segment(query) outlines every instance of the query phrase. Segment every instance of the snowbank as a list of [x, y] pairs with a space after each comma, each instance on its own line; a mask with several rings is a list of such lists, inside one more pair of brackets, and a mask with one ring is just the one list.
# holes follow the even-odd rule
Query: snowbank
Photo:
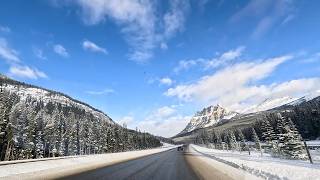
[[206, 148], [195, 145], [191, 145], [195, 150], [204, 154], [209, 157], [214, 158], [232, 166], [236, 166], [246, 171], [264, 178], [269, 179], [282, 179], [305, 180], [320, 180], [320, 164], [311, 164], [307, 161], [295, 160], [289, 160], [274, 158], [267, 154], [265, 154], [262, 158], [259, 152], [253, 152], [249, 156], [247, 152], [239, 152], [225, 151], [219, 150]]
[[9, 179], [24, 179], [28, 178], [33, 179], [42, 179], [44, 178], [49, 179], [56, 178], [67, 175], [81, 172], [121, 162], [157, 153], [169, 150], [176, 147], [171, 145], [167, 144], [165, 146], [158, 148], [146, 150], [124, 152], [118, 153], [114, 153], [94, 155], [90, 155], [59, 159], [51, 159], [44, 161], [41, 159], [37, 161], [31, 162], [27, 162], [19, 163], [15, 162], [15, 164], [0, 165], [0, 178]]
[[219, 179], [252, 180], [260, 180], [264, 179], [241, 169], [238, 165], [224, 161], [219, 160], [221, 159], [214, 158], [199, 151], [192, 145], [188, 147], [186, 158], [187, 161], [195, 172], [198, 173], [201, 178], [199, 179]]

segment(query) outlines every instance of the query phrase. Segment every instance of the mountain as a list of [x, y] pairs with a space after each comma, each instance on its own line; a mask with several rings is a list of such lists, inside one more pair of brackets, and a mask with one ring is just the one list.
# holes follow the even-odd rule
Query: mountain
[[268, 98], [266, 99], [262, 102], [258, 104], [252, 106], [242, 111], [241, 114], [256, 113], [254, 112], [264, 111], [281, 106], [289, 103], [293, 102], [299, 98], [288, 97], [290, 96], [283, 96], [285, 97], [273, 98]]
[[[228, 132], [230, 130], [234, 131], [238, 129], [242, 130], [244, 134], [250, 141], [251, 135], [251, 129], [253, 126], [260, 137], [261, 137], [261, 122], [268, 120], [275, 129], [276, 127], [276, 120], [279, 113], [285, 118], [292, 120], [298, 129], [304, 139], [311, 139], [309, 140], [320, 138], [320, 91], [314, 92], [299, 98], [293, 98], [287, 97], [272, 99], [268, 99], [257, 105], [253, 106], [242, 113], [236, 115], [231, 118], [227, 119], [222, 118], [218, 122], [211, 125], [203, 125], [198, 128], [194, 128], [190, 131], [183, 131], [174, 137], [173, 138], [174, 142], [180, 143], [193, 142], [196, 137], [200, 134], [202, 130], [209, 131], [209, 135], [213, 131], [217, 131], [220, 133]], [[191, 128], [190, 122], [187, 127], [190, 126]]]
[[218, 123], [222, 120], [230, 119], [238, 114], [239, 113], [235, 112], [229, 111], [219, 105], [215, 105], [217, 106], [211, 106], [207, 107], [202, 110], [198, 112], [192, 117], [190, 121], [187, 125], [185, 129], [181, 132], [178, 134], [182, 134], [193, 131], [193, 130], [208, 127], [214, 125]]
[[124, 151], [148, 148], [160, 146], [159, 138], [147, 133], [143, 133], [128, 129], [117, 124], [105, 113], [87, 104], [72, 98], [62, 93], [31, 85], [11, 79], [0, 74], [0, 160], [10, 160], [36, 158], [87, 154]]

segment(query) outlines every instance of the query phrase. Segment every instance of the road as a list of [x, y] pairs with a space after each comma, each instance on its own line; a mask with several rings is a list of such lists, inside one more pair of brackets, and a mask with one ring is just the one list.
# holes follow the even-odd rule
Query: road
[[54, 179], [71, 180], [75, 179], [88, 180], [98, 179], [107, 180], [167, 180], [195, 180], [199, 179], [218, 180], [257, 180], [259, 178], [240, 169], [231, 166], [225, 163], [217, 161], [216, 159], [199, 152], [191, 145], [183, 151], [179, 151], [175, 148], [162, 150], [161, 149], [127, 152], [110, 154], [87, 156], [76, 158], [41, 161], [30, 162], [21, 164], [21, 163], [3, 166], [3, 169], [0, 168], [0, 179], [29, 179], [33, 180], [38, 179]]
[[[185, 151], [178, 151], [175, 149], [147, 156], [133, 160], [128, 161], [112, 165], [107, 166], [92, 170], [75, 174], [60, 178], [58, 179], [67, 180], [79, 179], [84, 180], [100, 179], [107, 180], [126, 180], [124, 179], [133, 180], [196, 180], [200, 179], [219, 180], [246, 179], [239, 175], [233, 176], [233, 178], [230, 177], [230, 167], [220, 169], [208, 164], [200, 159], [205, 158], [201, 155], [190, 152], [188, 147]], [[235, 169], [231, 169], [231, 171], [238, 171]]]
[[187, 163], [185, 159], [184, 152], [173, 149], [171, 150], [147, 156], [137, 159], [97, 169], [61, 178], [65, 180], [73, 179], [92, 180], [92, 179], [115, 180], [129, 179], [136, 180], [134, 179], [141, 180], [195, 180], [200, 179], [194, 171], [190, 167]]

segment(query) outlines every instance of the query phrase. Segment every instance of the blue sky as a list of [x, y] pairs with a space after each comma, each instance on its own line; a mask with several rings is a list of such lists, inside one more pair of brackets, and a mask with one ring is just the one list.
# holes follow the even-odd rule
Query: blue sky
[[285, 96], [298, 97], [320, 89], [320, 14], [318, 1], [277, 0], [250, 0], [246, 1], [230, 0], [180, 0], [162, 1], [140, 0], [44, 0], [24, 1], [13, 0], [0, 2], [0, 72], [15, 79], [62, 92], [92, 105], [104, 111], [119, 123], [127, 123], [129, 127], [140, 129], [163, 136], [171, 136], [182, 130], [193, 114], [205, 106], [218, 103], [229, 109], [241, 111], [268, 98], [276, 98]]

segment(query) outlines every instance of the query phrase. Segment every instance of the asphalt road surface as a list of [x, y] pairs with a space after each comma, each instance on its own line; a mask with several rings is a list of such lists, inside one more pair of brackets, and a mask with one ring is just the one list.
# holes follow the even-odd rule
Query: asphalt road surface
[[183, 151], [177, 151], [177, 149], [173, 149], [168, 151], [167, 151], [132, 160], [101, 168], [61, 178], [62, 179], [70, 179], [93, 180], [97, 179], [110, 180], [121, 180], [126, 179], [135, 180], [190, 180], [203, 179], [198, 177], [194, 171], [190, 167], [186, 161], [185, 156]]

